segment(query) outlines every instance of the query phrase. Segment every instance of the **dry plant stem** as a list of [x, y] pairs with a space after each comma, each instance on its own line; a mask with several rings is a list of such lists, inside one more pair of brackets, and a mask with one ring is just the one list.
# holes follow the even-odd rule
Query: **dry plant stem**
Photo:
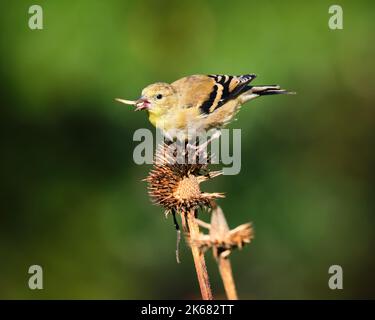
[[223, 282], [226, 293], [228, 300], [238, 300], [238, 298], [234, 280], [232, 272], [231, 263], [228, 257], [224, 257], [220, 254], [217, 260], [221, 277]]
[[[191, 245], [191, 248], [197, 275], [202, 297], [203, 300], [212, 300], [213, 298], [212, 294], [207, 270], [204, 255], [199, 249], [196, 245]], [[195, 212], [196, 211], [192, 210], [186, 214], [186, 218], [187, 226], [184, 227], [189, 229], [190, 237], [194, 238], [199, 236], [199, 227], [196, 221], [195, 216]], [[185, 219], [185, 217], [182, 217], [183, 224]]]

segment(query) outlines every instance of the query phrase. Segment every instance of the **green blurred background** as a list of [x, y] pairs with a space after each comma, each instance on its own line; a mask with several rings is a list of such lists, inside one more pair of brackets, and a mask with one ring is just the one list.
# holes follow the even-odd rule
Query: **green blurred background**
[[[371, 1], [338, 1], [344, 11], [344, 29], [333, 31], [328, 28], [328, 9], [332, 2], [270, 1], [47, 1], [1, 1], [0, 26], [1, 167], [0, 238], [0, 298], [11, 299], [61, 298], [170, 299], [199, 298], [199, 290], [189, 249], [183, 244], [180, 265], [175, 262], [175, 233], [172, 220], [164, 218], [162, 209], [150, 204], [143, 179], [151, 167], [133, 163], [133, 133], [138, 128], [151, 126], [143, 113], [135, 113], [129, 108], [114, 102], [114, 97], [137, 98], [145, 85], [158, 81], [172, 81], [186, 75], [200, 73], [238, 74], [255, 73], [259, 75], [254, 83], [278, 84], [298, 92], [297, 96], [278, 96], [259, 99], [244, 107], [231, 128], [242, 128], [242, 169], [239, 175], [219, 177], [204, 186], [205, 190], [225, 192], [228, 197], [220, 202], [231, 227], [252, 220], [257, 236], [251, 245], [231, 256], [240, 297], [244, 299], [316, 299], [375, 298], [374, 279], [374, 147], [375, 101], [374, 56], [375, 4]], [[28, 290], [28, 267], [37, 263], [44, 268], [44, 290]], [[342, 265], [344, 272], [344, 291], [328, 289], [328, 267], [334, 264]], [[28, 28], [28, 7], [39, 3], [44, 9], [44, 29], [33, 31]], [[215, 297], [224, 298], [223, 288], [213, 259], [209, 253], [207, 260]]]

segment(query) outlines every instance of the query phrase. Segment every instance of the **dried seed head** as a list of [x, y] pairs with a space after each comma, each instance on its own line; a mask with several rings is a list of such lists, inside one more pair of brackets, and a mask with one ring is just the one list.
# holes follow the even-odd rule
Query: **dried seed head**
[[190, 173], [187, 177], [183, 177], [179, 182], [175, 191], [174, 192], [174, 196], [176, 199], [185, 200], [192, 198], [196, 198], [200, 196], [201, 193], [198, 178], [191, 174]]
[[191, 243], [199, 247], [203, 251], [204, 251], [212, 247], [215, 258], [221, 255], [224, 256], [228, 256], [233, 249], [237, 248], [241, 249], [246, 243], [250, 243], [254, 236], [253, 228], [251, 223], [246, 223], [239, 226], [234, 229], [230, 230], [228, 226], [223, 212], [218, 205], [212, 212], [209, 234], [205, 234], [201, 233], [198, 237], [190, 239]]
[[188, 152], [182, 153], [182, 159], [186, 161], [176, 161], [176, 150], [164, 143], [157, 151], [153, 167], [148, 176], [145, 180], [148, 182], [148, 188], [151, 199], [158, 205], [164, 207], [167, 214], [173, 210], [179, 212], [186, 212], [199, 207], [210, 207], [211, 202], [215, 199], [225, 197], [220, 193], [206, 193], [201, 191], [200, 187], [200, 183], [221, 174], [221, 172], [216, 171], [210, 172], [206, 163], [199, 163], [199, 161], [194, 161], [191, 163]]

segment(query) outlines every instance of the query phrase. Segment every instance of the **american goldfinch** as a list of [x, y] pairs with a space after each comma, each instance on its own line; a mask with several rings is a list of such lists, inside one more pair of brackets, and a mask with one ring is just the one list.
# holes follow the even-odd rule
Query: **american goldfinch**
[[182, 78], [170, 84], [161, 82], [155, 83], [145, 87], [142, 91], [141, 97], [136, 101], [120, 99], [115, 99], [119, 102], [136, 106], [135, 111], [140, 110], [146, 110], [148, 113], [149, 121], [156, 127], [162, 130], [165, 135], [172, 139], [178, 137], [177, 132], [187, 139], [192, 135], [198, 135], [200, 132], [212, 129], [219, 129], [223, 127], [231, 121], [241, 106], [247, 102], [260, 96], [279, 94], [290, 94], [291, 92], [282, 89], [277, 85], [266, 85], [252, 86], [248, 84], [256, 77], [255, 73], [237, 76], [221, 75], [193, 75]]

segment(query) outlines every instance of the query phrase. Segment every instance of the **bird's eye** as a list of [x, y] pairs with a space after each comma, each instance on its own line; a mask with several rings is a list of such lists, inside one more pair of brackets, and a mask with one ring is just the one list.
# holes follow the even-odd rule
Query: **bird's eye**
[[160, 100], [161, 98], [162, 100], [163, 95], [161, 94], [159, 94], [155, 97]]

